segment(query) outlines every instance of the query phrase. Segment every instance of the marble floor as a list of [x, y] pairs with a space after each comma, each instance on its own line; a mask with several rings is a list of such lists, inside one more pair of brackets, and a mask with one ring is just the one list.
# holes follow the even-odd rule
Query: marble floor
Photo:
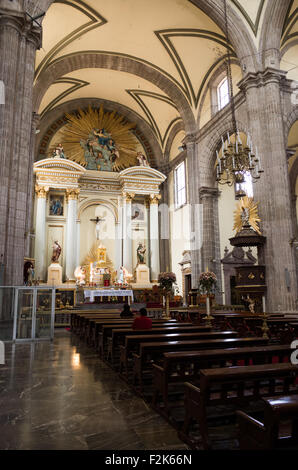
[[140, 398], [136, 397], [130, 389], [109, 366], [99, 360], [98, 355], [66, 330], [56, 330], [54, 342], [25, 343], [16, 345], [6, 344], [6, 365], [0, 365], [0, 450], [89, 450], [93, 449], [118, 450], [187, 449], [186, 445], [178, 439], [176, 431], [170, 426]]

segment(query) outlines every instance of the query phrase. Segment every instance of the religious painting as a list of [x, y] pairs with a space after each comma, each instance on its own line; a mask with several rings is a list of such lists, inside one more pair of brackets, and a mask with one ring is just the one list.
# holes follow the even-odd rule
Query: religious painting
[[132, 213], [131, 220], [138, 221], [144, 221], [144, 206], [141, 204], [132, 203]]
[[61, 138], [68, 158], [75, 161], [86, 168], [86, 170], [101, 171], [118, 172], [124, 169], [138, 164], [137, 153], [137, 146], [138, 142], [133, 132], [136, 124], [127, 122], [124, 117], [119, 115], [114, 112], [105, 112], [102, 106], [98, 109], [93, 109], [90, 105], [87, 111], [80, 110], [75, 114], [65, 114], [68, 122], [61, 134]]
[[49, 208], [49, 215], [52, 216], [63, 216], [64, 214], [64, 196], [62, 195], [56, 195], [52, 194], [50, 195]]

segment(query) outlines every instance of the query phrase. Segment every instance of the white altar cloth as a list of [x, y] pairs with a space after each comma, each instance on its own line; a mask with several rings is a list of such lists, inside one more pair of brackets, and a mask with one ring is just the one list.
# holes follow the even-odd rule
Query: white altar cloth
[[94, 298], [97, 297], [110, 297], [114, 296], [119, 297], [129, 297], [132, 302], [133, 302], [133, 291], [131, 290], [119, 289], [91, 289], [93, 290], [84, 289], [84, 297], [86, 298], [90, 297], [90, 302], [94, 302]]

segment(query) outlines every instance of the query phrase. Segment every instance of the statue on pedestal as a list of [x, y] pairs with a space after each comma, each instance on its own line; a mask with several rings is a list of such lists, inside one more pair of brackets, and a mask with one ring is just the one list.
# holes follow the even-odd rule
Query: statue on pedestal
[[55, 240], [53, 247], [53, 251], [51, 261], [54, 263], [58, 263], [59, 261], [58, 262], [61, 252], [61, 247], [57, 240], [56, 242]]
[[137, 256], [138, 264], [143, 264], [145, 263], [144, 258], [145, 260], [144, 254], [145, 256], [146, 249], [141, 242], [140, 242], [137, 249]]

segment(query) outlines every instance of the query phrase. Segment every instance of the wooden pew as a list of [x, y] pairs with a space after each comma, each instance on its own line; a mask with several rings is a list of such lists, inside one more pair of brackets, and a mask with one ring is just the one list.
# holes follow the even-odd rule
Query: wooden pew
[[185, 331], [174, 333], [163, 332], [162, 334], [156, 334], [152, 331], [150, 335], [147, 335], [145, 329], [144, 332], [138, 331], [137, 334], [133, 334], [129, 336], [125, 336], [125, 344], [119, 346], [120, 350], [120, 374], [124, 369], [126, 377], [128, 376], [129, 360], [133, 353], [137, 351], [141, 343], [158, 343], [165, 342], [170, 343], [184, 341], [197, 341], [233, 338], [237, 337], [237, 332], [232, 331], [220, 332], [207, 331], [204, 332], [196, 330], [196, 327], [192, 327], [195, 329], [191, 332]]
[[[124, 362], [126, 362], [125, 358], [129, 356], [132, 351], [133, 345], [139, 342], [138, 337], [150, 336], [152, 340], [152, 335], [159, 335], [158, 340], [162, 338], [164, 334], [171, 334], [171, 335], [183, 333], [207, 333], [211, 332], [211, 327], [207, 326], [193, 325], [189, 323], [176, 323], [175, 325], [169, 324], [156, 325], [152, 324], [152, 329], [136, 330], [129, 328], [120, 330], [118, 327], [112, 331], [111, 337], [107, 338], [108, 342], [108, 355], [107, 360], [111, 360], [113, 364], [113, 359], [116, 349], [125, 344], [125, 351], [122, 352]], [[129, 341], [129, 345], [126, 341], [127, 336], [135, 337]]]
[[164, 353], [172, 351], [174, 352], [183, 351], [188, 351], [214, 349], [225, 349], [234, 347], [257, 346], [267, 345], [268, 341], [267, 339], [256, 337], [251, 337], [247, 338], [210, 339], [187, 341], [180, 341], [174, 342], [172, 341], [156, 343], [140, 343], [138, 353], [133, 353], [134, 362], [133, 367], [133, 382], [135, 386], [139, 382], [141, 392], [143, 389], [142, 377], [144, 369], [149, 367], [152, 362], [156, 363], [162, 359]]
[[[264, 414], [264, 421], [260, 422], [249, 415], [241, 411], [236, 411], [239, 428], [239, 442], [241, 450], [266, 450], [287, 449], [291, 448], [297, 450], [298, 448], [298, 394], [294, 395], [289, 395], [276, 398], [271, 398], [263, 399], [265, 407]], [[290, 421], [291, 427], [291, 434], [281, 438], [279, 435], [281, 421]]]
[[272, 364], [209, 369], [202, 369], [200, 372], [200, 388], [188, 382], [185, 383], [185, 417], [182, 429], [178, 434], [181, 440], [187, 443], [190, 447], [195, 448], [197, 443], [189, 434], [191, 422], [194, 420], [199, 424], [202, 441], [204, 449], [211, 449], [211, 443], [209, 438], [207, 422], [208, 406], [213, 406], [235, 404], [240, 405], [266, 397], [287, 395], [288, 394], [293, 394], [298, 392], [298, 384], [295, 382], [298, 375], [298, 366], [287, 363], [280, 364]]
[[[100, 355], [103, 355], [105, 348], [107, 344], [107, 358], [112, 360], [118, 341], [121, 336], [125, 337], [126, 334], [137, 334], [137, 330], [134, 330], [131, 328], [132, 324], [132, 320], [130, 323], [126, 323], [126, 322], [122, 324], [114, 322], [109, 324], [105, 323], [100, 325], [96, 322], [94, 335], [98, 337], [97, 342]], [[152, 330], [142, 330], [145, 334], [149, 332], [155, 332], [156, 334], [160, 331], [168, 331], [172, 332], [179, 331], [186, 329], [189, 331], [193, 331], [192, 329], [188, 330], [194, 326], [190, 323], [181, 323], [175, 322], [175, 324], [172, 322], [162, 322], [158, 320], [156, 322], [152, 321]], [[208, 332], [211, 328], [209, 326]]]
[[[128, 328], [132, 325], [134, 318], [121, 318], [113, 320], [109, 320], [109, 321], [96, 318], [89, 318], [86, 320], [84, 337], [88, 344], [94, 345], [98, 346], [98, 335], [101, 330], [101, 325], [105, 323], [113, 324], [117, 327], [121, 327], [125, 324]], [[161, 320], [155, 320], [155, 318], [152, 322], [152, 328], [161, 325], [177, 325], [177, 322]]]
[[184, 382], [199, 382], [200, 370], [213, 367], [218, 367], [237, 366], [239, 361], [243, 361], [243, 365], [262, 364], [271, 363], [275, 360], [280, 363], [287, 361], [289, 363], [292, 350], [290, 345], [272, 345], [268, 346], [260, 346], [210, 350], [197, 351], [175, 352], [164, 353], [162, 366], [153, 363], [153, 389], [152, 406], [168, 418], [170, 413], [169, 400], [169, 386], [172, 384], [180, 384]]
[[[91, 332], [89, 333], [90, 343], [96, 347], [103, 347], [104, 342], [106, 338], [102, 338], [102, 330], [105, 325], [112, 325], [116, 329], [131, 328], [134, 319], [113, 320], [109, 321], [94, 319], [96, 320], [90, 320], [91, 326]], [[183, 323], [173, 322], [165, 320], [152, 320], [152, 329], [163, 327], [175, 327], [192, 326], [192, 323]]]

